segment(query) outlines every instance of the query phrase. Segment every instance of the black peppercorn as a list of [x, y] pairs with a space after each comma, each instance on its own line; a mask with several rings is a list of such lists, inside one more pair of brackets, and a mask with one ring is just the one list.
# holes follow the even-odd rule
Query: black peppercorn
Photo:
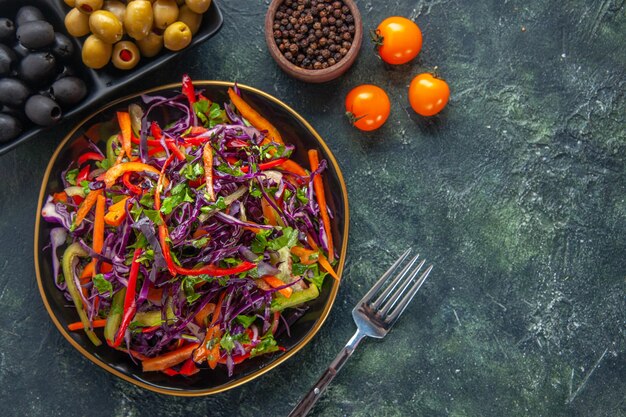
[[354, 18], [350, 11], [349, 7], [339, 0], [285, 0], [278, 8], [273, 21], [273, 36], [280, 51], [287, 60], [305, 69], [318, 69], [327, 68], [337, 64], [347, 53], [351, 46], [355, 31]]

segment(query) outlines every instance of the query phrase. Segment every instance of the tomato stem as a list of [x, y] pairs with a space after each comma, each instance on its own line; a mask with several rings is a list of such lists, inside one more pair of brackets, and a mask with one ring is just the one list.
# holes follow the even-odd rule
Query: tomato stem
[[352, 125], [354, 125], [360, 120], [367, 116], [367, 114], [362, 115], [357, 117], [356, 115], [349, 111], [346, 111], [345, 115], [348, 119]]
[[378, 29], [374, 30], [372, 30], [374, 29], [370, 30], [370, 37], [372, 41], [375, 45], [376, 47], [380, 47], [383, 46], [384, 42], [384, 37], [383, 37]]

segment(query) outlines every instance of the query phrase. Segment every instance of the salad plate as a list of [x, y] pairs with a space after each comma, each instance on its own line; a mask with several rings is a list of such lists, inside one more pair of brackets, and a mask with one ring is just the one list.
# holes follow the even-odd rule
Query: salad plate
[[[62, 178], [67, 167], [94, 144], [103, 150], [108, 138], [119, 133], [118, 112], [127, 110], [130, 104], [140, 104], [143, 95], [172, 97], [181, 95], [181, 84], [169, 84], [116, 100], [92, 114], [81, 122], [68, 134], [55, 151], [45, 172], [39, 196], [34, 239], [34, 254], [36, 277], [42, 301], [53, 322], [64, 338], [86, 358], [114, 375], [143, 388], [164, 394], [182, 396], [197, 396], [213, 394], [233, 388], [260, 376], [292, 357], [313, 339], [329, 314], [338, 292], [339, 280], [328, 277], [324, 280], [318, 297], [306, 304], [306, 309], [289, 327], [289, 332], [276, 333], [276, 341], [282, 350], [250, 358], [236, 365], [230, 376], [225, 366], [219, 365], [214, 369], [203, 369], [192, 375], [168, 375], [162, 372], [144, 372], [140, 363], [127, 353], [110, 348], [106, 343], [96, 347], [84, 331], [68, 331], [68, 325], [79, 320], [77, 310], [55, 284], [53, 258], [50, 247], [50, 234], [55, 225], [45, 221], [41, 214], [47, 197], [64, 189]], [[339, 165], [323, 139], [305, 119], [283, 102], [266, 93], [254, 88], [237, 84], [241, 97], [276, 128], [286, 143], [296, 146], [290, 158], [303, 166], [308, 166], [307, 157], [308, 150], [315, 150], [327, 164], [323, 183], [328, 207], [331, 212], [330, 229], [337, 253], [336, 274], [341, 277], [345, 261], [349, 222], [348, 195]], [[229, 101], [228, 90], [234, 86], [232, 82], [212, 81], [196, 81], [196, 90], [211, 101], [221, 105]]]

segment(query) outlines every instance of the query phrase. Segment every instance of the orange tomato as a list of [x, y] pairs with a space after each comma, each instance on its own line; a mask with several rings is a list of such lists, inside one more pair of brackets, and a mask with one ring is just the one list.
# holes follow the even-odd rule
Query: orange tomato
[[365, 84], [356, 87], [348, 93], [345, 101], [346, 113], [352, 124], [359, 129], [365, 131], [372, 131], [382, 126], [386, 121], [390, 113], [391, 102], [384, 90], [374, 85]]
[[403, 64], [408, 62], [415, 58], [420, 52], [422, 45], [422, 34], [418, 26], [412, 21], [404, 17], [394, 16], [383, 20], [377, 28], [373, 36], [373, 40], [378, 46], [378, 52], [383, 61], [395, 65]]
[[423, 73], [416, 76], [412, 81], [409, 87], [409, 101], [411, 106], [415, 112], [423, 116], [431, 116], [440, 112], [447, 104], [450, 94], [450, 90], [448, 84], [443, 79], [437, 78], [429, 73]]

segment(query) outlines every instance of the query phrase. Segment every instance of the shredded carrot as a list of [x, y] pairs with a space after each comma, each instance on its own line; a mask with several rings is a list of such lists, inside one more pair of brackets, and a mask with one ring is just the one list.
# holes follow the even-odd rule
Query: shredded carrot
[[282, 145], [284, 143], [279, 132], [268, 120], [263, 117], [240, 97], [232, 88], [228, 88], [228, 94], [233, 104], [242, 116], [252, 124], [256, 128], [262, 131], [264, 130], [268, 132], [267, 137], [263, 140], [263, 144], [274, 142]]
[[[278, 278], [274, 276], [265, 276], [261, 278], [269, 285], [273, 288], [278, 288], [284, 286], [285, 284], [283, 281]], [[281, 289], [277, 291], [287, 298], [290, 298], [294, 290], [290, 287], [286, 287]]]
[[261, 200], [261, 204], [263, 215], [269, 225], [275, 226], [278, 224], [277, 219], [276, 211], [275, 210], [266, 199], [264, 196]]
[[[322, 179], [320, 175], [316, 175], [313, 182], [314, 189], [323, 223], [327, 239], [328, 251], [328, 258], [331, 263], [334, 259], [334, 251], [332, 235], [330, 224], [330, 219], [328, 214], [326, 201]], [[312, 173], [319, 167], [319, 156], [317, 150], [311, 149], [308, 153]]]
[[206, 318], [215, 311], [216, 304], [212, 303], [208, 303], [195, 315], [194, 320], [198, 325], [202, 326], [206, 326]]
[[142, 367], [144, 372], [153, 371], [161, 371], [165, 369], [176, 365], [183, 362], [191, 356], [194, 350], [200, 346], [199, 343], [190, 343], [178, 349], [153, 358], [150, 358], [142, 361]]
[[90, 280], [93, 275], [94, 267], [94, 263], [90, 263], [85, 266], [85, 267], [82, 272], [80, 278], [81, 283], [85, 283], [84, 281]]
[[118, 123], [120, 127], [122, 138], [122, 146], [126, 155], [130, 158], [132, 154], [132, 149], [131, 138], [132, 132], [130, 116], [129, 112], [117, 112], [117, 117]]
[[210, 201], [215, 201], [215, 194], [213, 184], [213, 150], [210, 143], [206, 143], [203, 150], [203, 157], [205, 176], [205, 180], [207, 189], [207, 193], [209, 197]]
[[78, 227], [82, 222], [87, 215], [91, 210], [96, 203], [98, 196], [102, 194], [103, 190], [99, 189], [100, 190], [94, 190], [88, 193], [85, 199], [82, 203], [77, 211], [75, 220], [74, 221], [74, 227]]
[[304, 265], [309, 265], [313, 264], [317, 262], [319, 257], [319, 252], [314, 250], [310, 250], [299, 246], [295, 246], [290, 249], [291, 253], [300, 258], [300, 262]]
[[332, 267], [330, 263], [323, 254], [322, 252], [315, 242], [311, 235], [307, 235], [307, 241], [314, 251], [317, 251], [319, 255], [318, 262], [322, 268], [328, 272], [331, 276], [337, 280], [339, 280], [339, 277]]
[[[70, 323], [67, 328], [71, 331], [76, 331], [84, 329], [84, 325], [83, 323], [79, 321], [79, 322]], [[106, 323], [106, 319], [96, 319], [91, 322], [91, 327], [94, 328], [100, 328], [104, 327]]]
[[[101, 254], [104, 242], [104, 221], [106, 198], [101, 194], [97, 196], [93, 232], [93, 242], [92, 247], [95, 253]], [[93, 269], [92, 275], [98, 274], [95, 267]], [[94, 258], [91, 263], [95, 265], [96, 261]]]
[[105, 224], [112, 226], [119, 226], [126, 217], [126, 204], [129, 198], [130, 197], [124, 197], [123, 199], [116, 203], [110, 206], [108, 211], [104, 218]]
[[107, 170], [105, 174], [97, 178], [104, 181], [107, 188], [109, 188], [115, 184], [116, 180], [126, 172], [150, 172], [157, 175], [161, 173], [159, 170], [150, 165], [139, 162], [128, 162], [124, 163], [121, 163], [112, 167]]
[[66, 203], [68, 198], [67, 194], [63, 191], [64, 192], [54, 193], [53, 196], [53, 200], [56, 202], [61, 202]]
[[304, 168], [294, 161], [290, 159], [285, 160], [282, 164], [278, 166], [286, 171], [287, 171], [300, 176], [303, 177], [309, 176]]
[[172, 152], [176, 157], [179, 161], [184, 161], [185, 157], [182, 151], [172, 142], [166, 142], [166, 145]]

